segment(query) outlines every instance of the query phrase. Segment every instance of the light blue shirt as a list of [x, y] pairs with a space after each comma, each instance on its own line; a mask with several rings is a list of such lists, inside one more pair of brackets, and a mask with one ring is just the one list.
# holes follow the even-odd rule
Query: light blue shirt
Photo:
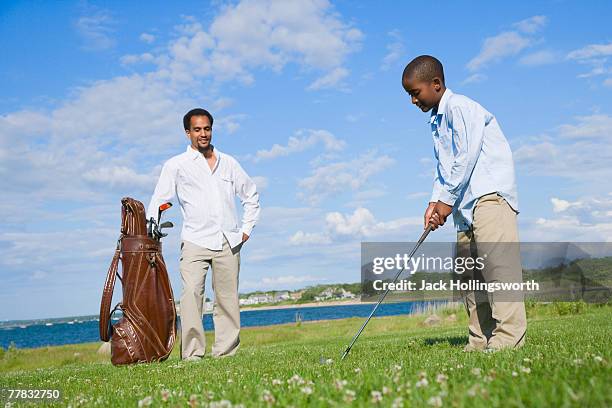
[[457, 230], [466, 231], [470, 229], [473, 221], [473, 210], [479, 198], [490, 193], [499, 193], [518, 214], [518, 201], [514, 167], [511, 149], [495, 117], [476, 102], [462, 95], [454, 94], [450, 89], [446, 89], [437, 108], [432, 111], [430, 121], [434, 145], [434, 152], [437, 162], [433, 186], [433, 191], [430, 202], [441, 201], [453, 207], [453, 218]]

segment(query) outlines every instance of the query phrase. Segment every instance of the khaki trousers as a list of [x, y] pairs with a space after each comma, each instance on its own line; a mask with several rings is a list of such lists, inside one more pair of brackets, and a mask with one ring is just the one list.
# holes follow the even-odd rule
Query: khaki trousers
[[215, 339], [212, 349], [212, 356], [227, 356], [235, 354], [239, 347], [240, 317], [238, 291], [238, 280], [240, 264], [239, 246], [233, 250], [225, 239], [221, 250], [209, 250], [184, 240], [181, 245], [180, 270], [183, 286], [180, 304], [181, 332], [181, 355], [183, 359], [195, 356], [204, 357], [206, 343], [203, 325], [203, 307], [205, 278], [210, 267], [212, 267], [212, 285], [215, 297], [213, 316]]
[[[522, 282], [522, 271], [516, 213], [500, 195], [495, 193], [483, 196], [478, 201], [474, 209], [472, 230], [465, 232], [457, 232], [457, 256], [485, 257], [485, 267], [482, 272], [471, 270], [462, 275], [461, 280], [466, 281], [476, 278], [488, 283], [495, 282]], [[502, 294], [483, 291], [467, 291], [461, 293], [469, 318], [469, 342], [467, 348], [481, 350], [485, 348], [499, 349], [509, 347], [519, 347], [524, 344], [527, 324], [522, 293]]]

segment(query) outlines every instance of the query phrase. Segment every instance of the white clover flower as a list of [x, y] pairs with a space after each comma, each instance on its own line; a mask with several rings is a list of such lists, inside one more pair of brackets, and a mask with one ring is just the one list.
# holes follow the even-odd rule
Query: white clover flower
[[232, 404], [230, 401], [226, 400], [222, 400], [217, 402], [214, 401], [210, 403], [209, 408], [232, 408]]
[[358, 367], [354, 369], [354, 372], [358, 374], [361, 373], [362, 369], [361, 371], [361, 368]]
[[345, 380], [340, 379], [336, 379], [334, 382], [334, 386], [337, 390], [341, 390], [347, 385], [347, 381]]
[[430, 406], [437, 407], [442, 407], [442, 398], [439, 396], [434, 396], [428, 399], [430, 400], [427, 401]]
[[515, 371], [512, 371], [511, 375], [513, 376], [511, 377], [517, 377], [518, 375], [519, 374]]
[[471, 370], [471, 373], [476, 376], [480, 376], [481, 374], [481, 369], [477, 367], [476, 367]]
[[533, 361], [529, 358], [525, 358], [522, 360], [526, 363], [530, 363]]
[[300, 389], [303, 394], [309, 395], [313, 393], [312, 387], [306, 386]]
[[521, 367], [521, 371], [524, 373], [529, 374], [531, 371], [532, 370], [528, 367]]
[[441, 373], [439, 373], [436, 377], [436, 382], [438, 382], [440, 384], [446, 383], [446, 382], [448, 378], [445, 374]]
[[402, 397], [398, 397], [396, 398], [395, 398], [392, 404], [392, 408], [402, 408], [404, 404], [403, 403], [403, 399]]
[[423, 377], [425, 378], [422, 378], [415, 383], [416, 388], [427, 387], [429, 383], [428, 382], [427, 378]]
[[138, 406], [139, 408], [141, 407], [150, 406], [152, 403], [152, 397], [150, 396], [148, 396], [143, 399], [138, 401]]
[[329, 358], [330, 359], [326, 359], [324, 363], [327, 365], [329, 365], [333, 364], [333, 360]]
[[594, 356], [594, 360], [598, 363], [599, 363], [603, 362], [603, 358], [600, 356]]
[[383, 397], [381, 392], [379, 391], [371, 391], [371, 399], [372, 403], [378, 403], [382, 401]]
[[164, 389], [159, 393], [161, 393], [161, 397], [162, 401], [167, 402], [170, 396], [170, 391], [165, 389]]
[[271, 405], [275, 403], [275, 398], [269, 390], [264, 390], [261, 397], [262, 401], [263, 401], [268, 404]]
[[391, 391], [391, 389], [385, 386], [383, 386], [382, 390], [382, 394], [385, 395], [389, 394]]
[[347, 389], [345, 392], [344, 396], [343, 398], [345, 402], [349, 403], [355, 400], [355, 397], [356, 395], [355, 391]]

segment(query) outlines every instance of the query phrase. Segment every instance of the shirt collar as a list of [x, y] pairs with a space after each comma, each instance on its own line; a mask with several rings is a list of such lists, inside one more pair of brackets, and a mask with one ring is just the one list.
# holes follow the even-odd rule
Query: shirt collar
[[448, 103], [449, 98], [453, 95], [453, 92], [448, 88], [446, 88], [438, 105], [438, 108], [432, 111], [430, 119], [430, 123], [434, 123], [435, 119], [443, 115], [446, 110], [446, 107]]
[[[190, 158], [194, 160], [203, 155], [200, 152], [189, 145], [188, 144], [186, 151]], [[221, 156], [221, 152], [215, 147], [213, 147], [213, 150], [217, 157], [217, 161], [219, 161]]]

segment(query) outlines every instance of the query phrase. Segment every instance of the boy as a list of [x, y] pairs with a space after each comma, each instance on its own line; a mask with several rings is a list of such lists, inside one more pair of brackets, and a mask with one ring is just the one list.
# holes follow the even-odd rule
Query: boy
[[[462, 95], [454, 94], [445, 84], [442, 64], [435, 57], [424, 55], [416, 58], [407, 65], [402, 75], [402, 85], [411, 97], [411, 101], [424, 112], [432, 111], [430, 121], [434, 144], [434, 151], [437, 162], [431, 198], [424, 215], [425, 228], [429, 223], [433, 231], [443, 224], [452, 212], [457, 232], [457, 256], [484, 257], [487, 261], [481, 275], [485, 282], [522, 282], [522, 269], [518, 244], [518, 233], [516, 217], [518, 213], [517, 197], [513, 162], [511, 150], [494, 116], [476, 102]], [[526, 317], [522, 294], [507, 295], [477, 291], [465, 291], [462, 295], [469, 318], [469, 340], [464, 351], [482, 350], [491, 351], [509, 347], [514, 348], [524, 345], [526, 329]], [[480, 271], [471, 271], [460, 278], [465, 282]]]

